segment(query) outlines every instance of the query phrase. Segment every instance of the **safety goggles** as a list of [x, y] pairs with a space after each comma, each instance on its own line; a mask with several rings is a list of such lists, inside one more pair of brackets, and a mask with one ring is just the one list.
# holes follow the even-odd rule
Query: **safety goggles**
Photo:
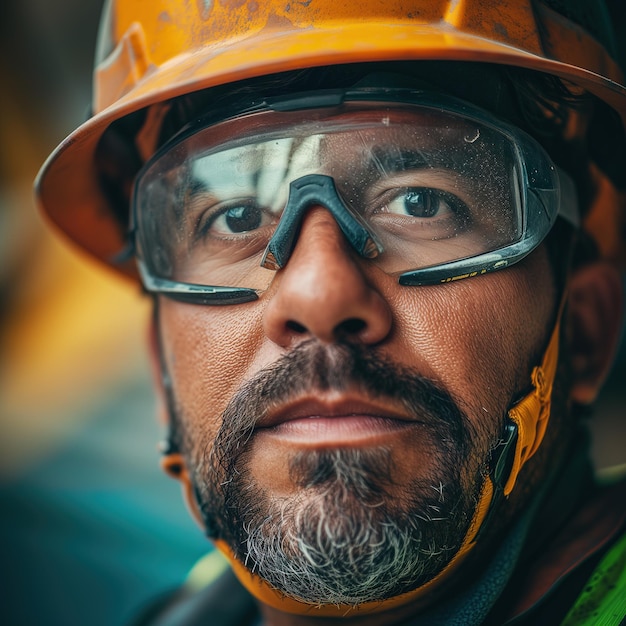
[[224, 119], [214, 115], [196, 121], [165, 145], [144, 167], [135, 180], [131, 224], [140, 271], [146, 290], [197, 304], [232, 304], [254, 300], [268, 288], [277, 270], [285, 266], [298, 240], [301, 222], [309, 208], [322, 207], [331, 213], [354, 252], [406, 285], [440, 284], [509, 267], [529, 254], [545, 237], [559, 215], [576, 225], [576, 199], [571, 179], [556, 168], [543, 148], [526, 134], [465, 103], [412, 90], [370, 90], [329, 91], [269, 100]]

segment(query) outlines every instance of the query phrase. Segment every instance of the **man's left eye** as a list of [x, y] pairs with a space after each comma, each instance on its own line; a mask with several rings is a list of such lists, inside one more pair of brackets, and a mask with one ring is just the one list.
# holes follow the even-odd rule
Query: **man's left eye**
[[396, 197], [387, 204], [387, 211], [390, 213], [425, 219], [439, 217], [443, 217], [457, 210], [457, 204], [462, 204], [462, 201], [452, 194], [440, 190], [428, 188], [408, 188], [399, 193]]

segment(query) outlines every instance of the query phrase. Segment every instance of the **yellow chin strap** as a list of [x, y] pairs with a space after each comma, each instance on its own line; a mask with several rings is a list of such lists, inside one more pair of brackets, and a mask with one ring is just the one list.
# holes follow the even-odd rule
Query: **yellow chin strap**
[[[285, 613], [324, 617], [346, 617], [356, 614], [370, 614], [389, 610], [422, 598], [440, 589], [467, 556], [476, 543], [476, 538], [490, 510], [490, 505], [500, 500], [500, 494], [508, 496], [513, 489], [521, 469], [537, 450], [543, 439], [550, 415], [550, 404], [558, 357], [559, 321], [557, 321], [541, 364], [533, 369], [531, 376], [532, 390], [508, 411], [511, 436], [504, 444], [497, 463], [482, 485], [478, 503], [464, 539], [460, 548], [447, 565], [438, 575], [422, 586], [403, 594], [381, 601], [369, 602], [357, 605], [320, 605], [310, 604], [286, 596], [246, 568], [233, 554], [230, 548], [220, 540], [215, 542], [216, 547], [226, 556], [240, 582], [258, 601]], [[510, 467], [507, 479], [505, 471]]]

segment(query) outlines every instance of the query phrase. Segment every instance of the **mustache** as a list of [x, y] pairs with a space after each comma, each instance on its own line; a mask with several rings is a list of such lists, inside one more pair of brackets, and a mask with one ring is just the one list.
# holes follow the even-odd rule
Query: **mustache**
[[[261, 528], [268, 515], [265, 498], [250, 479], [249, 464], [255, 427], [269, 412], [301, 395], [317, 392], [355, 390], [370, 398], [389, 399], [405, 408], [408, 416], [418, 421], [438, 450], [432, 458], [423, 458], [435, 476], [423, 484], [415, 484], [415, 496], [408, 492], [400, 498], [388, 498], [393, 484], [394, 451], [387, 448], [356, 450], [344, 448], [296, 453], [289, 463], [290, 478], [300, 489], [328, 493], [337, 503], [333, 510], [342, 510], [359, 502], [377, 519], [387, 519], [398, 506], [397, 515], [407, 518], [401, 507], [409, 502], [416, 521], [426, 519], [432, 506], [440, 509], [443, 496], [429, 481], [438, 481], [441, 490], [446, 485], [446, 507], [457, 506], [464, 500], [459, 484], [459, 473], [466, 464], [472, 440], [471, 423], [444, 385], [423, 376], [415, 369], [394, 362], [369, 347], [345, 343], [326, 346], [313, 340], [302, 343], [252, 378], [235, 393], [222, 415], [222, 421], [214, 440], [203, 439], [193, 442], [188, 449], [192, 457], [192, 481], [208, 536], [227, 540], [242, 560], [246, 558], [246, 528]], [[427, 531], [420, 525], [418, 533], [440, 532], [434, 527]], [[443, 544], [448, 545], [453, 540], [444, 539]]]
[[426, 426], [437, 430], [441, 445], [462, 453], [458, 446], [466, 441], [469, 421], [452, 396], [442, 384], [421, 375], [414, 369], [394, 362], [372, 351], [371, 347], [348, 343], [325, 346], [313, 339], [302, 343], [244, 384], [235, 394], [223, 412], [221, 425], [214, 443], [214, 450], [222, 466], [229, 465], [251, 437], [257, 424], [269, 413], [284, 404], [306, 393], [353, 390], [355, 389], [367, 397], [391, 400], [403, 406], [409, 415], [423, 422]]

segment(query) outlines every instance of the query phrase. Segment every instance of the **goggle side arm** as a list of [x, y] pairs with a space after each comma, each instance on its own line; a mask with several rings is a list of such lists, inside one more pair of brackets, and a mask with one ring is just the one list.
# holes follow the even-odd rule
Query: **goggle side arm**
[[150, 274], [142, 260], [137, 258], [137, 266], [145, 288], [148, 292], [161, 294], [171, 299], [185, 303], [205, 305], [221, 305], [240, 304], [253, 301], [258, 299], [258, 295], [254, 289], [199, 285], [191, 283], [182, 283], [156, 277]]

